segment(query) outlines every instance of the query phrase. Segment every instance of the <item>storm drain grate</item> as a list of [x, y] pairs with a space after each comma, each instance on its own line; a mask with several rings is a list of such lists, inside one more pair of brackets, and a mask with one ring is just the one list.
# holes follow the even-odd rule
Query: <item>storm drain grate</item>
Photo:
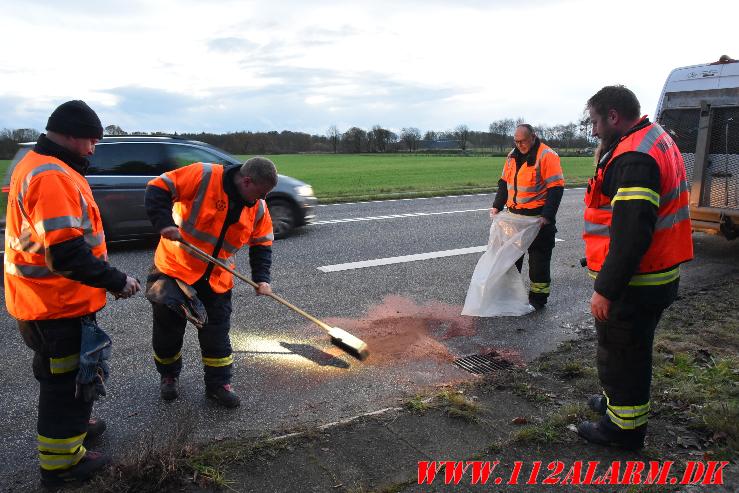
[[457, 359], [453, 364], [464, 370], [474, 374], [486, 374], [509, 369], [512, 365], [510, 362], [504, 359], [496, 352], [492, 352], [486, 354], [469, 356]]

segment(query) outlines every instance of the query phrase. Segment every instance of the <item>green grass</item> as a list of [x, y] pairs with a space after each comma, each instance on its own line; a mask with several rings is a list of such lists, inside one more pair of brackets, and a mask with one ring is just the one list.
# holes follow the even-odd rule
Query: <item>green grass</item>
[[[0, 215], [2, 218], [4, 220], [7, 203], [7, 194], [4, 193], [0, 193]], [[0, 178], [4, 178], [7, 169], [10, 164], [11, 160], [0, 160]]]
[[[317, 196], [321, 202], [336, 202], [354, 200], [411, 197], [466, 193], [487, 193], [497, 189], [497, 182], [501, 174], [505, 157], [475, 157], [402, 154], [291, 154], [268, 156], [275, 162], [280, 173], [294, 177], [312, 185]], [[593, 172], [592, 157], [566, 157], [561, 159], [567, 185], [584, 184]], [[241, 155], [240, 160], [250, 156]]]

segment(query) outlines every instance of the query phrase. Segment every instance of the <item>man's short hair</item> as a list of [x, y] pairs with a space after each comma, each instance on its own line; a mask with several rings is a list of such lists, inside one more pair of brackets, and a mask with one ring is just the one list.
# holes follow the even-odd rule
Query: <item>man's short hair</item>
[[610, 110], [614, 110], [621, 116], [627, 119], [634, 120], [640, 118], [640, 104], [635, 94], [623, 85], [605, 86], [588, 100], [587, 107], [592, 109], [599, 115], [605, 117]]
[[265, 157], [257, 156], [249, 159], [240, 167], [240, 174], [245, 177], [248, 176], [256, 183], [260, 185], [271, 185], [274, 187], [277, 183], [278, 178], [276, 168], [273, 162]]
[[520, 128], [520, 127], [524, 128], [529, 132], [527, 133], [531, 136], [535, 135], [535, 132], [533, 126], [529, 124], [525, 123], [520, 123], [522, 124], [518, 124], [516, 128]]

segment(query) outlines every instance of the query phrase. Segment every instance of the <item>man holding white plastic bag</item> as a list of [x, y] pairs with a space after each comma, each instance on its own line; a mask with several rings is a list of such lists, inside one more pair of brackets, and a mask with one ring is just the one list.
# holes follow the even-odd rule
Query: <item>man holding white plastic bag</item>
[[[537, 137], [531, 125], [521, 124], [516, 129], [514, 136], [515, 147], [508, 155], [499, 184], [499, 188], [490, 213], [493, 220], [488, 248], [475, 269], [462, 314], [479, 316], [522, 315], [546, 305], [551, 289], [550, 262], [555, 240], [555, 217], [563, 194], [564, 180], [559, 156]], [[530, 286], [527, 301], [520, 275], [513, 271], [513, 264], [521, 272], [525, 251], [529, 251], [529, 270]], [[507, 213], [499, 214], [505, 205], [508, 209]]]

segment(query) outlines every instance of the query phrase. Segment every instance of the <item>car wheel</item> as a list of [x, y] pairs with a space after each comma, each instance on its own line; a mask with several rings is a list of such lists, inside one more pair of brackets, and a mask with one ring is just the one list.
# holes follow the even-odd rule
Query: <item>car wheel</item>
[[293, 229], [297, 221], [294, 209], [291, 203], [285, 200], [279, 199], [275, 199], [268, 202], [268, 208], [272, 220], [275, 239], [281, 239], [287, 237]]

